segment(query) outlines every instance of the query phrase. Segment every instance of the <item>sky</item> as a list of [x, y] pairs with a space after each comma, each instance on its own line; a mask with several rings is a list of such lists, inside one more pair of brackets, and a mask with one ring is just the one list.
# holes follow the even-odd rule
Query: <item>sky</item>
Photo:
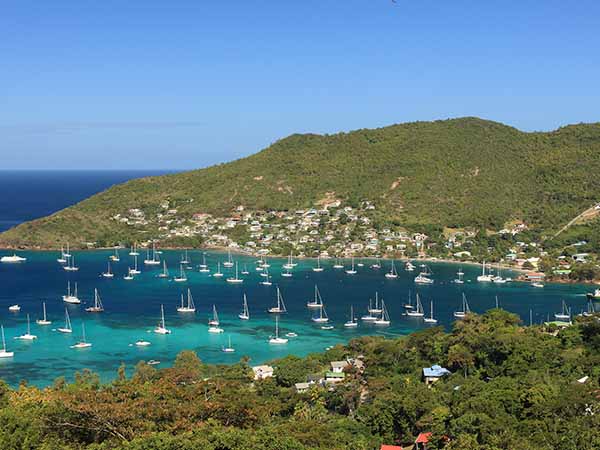
[[600, 121], [600, 2], [584, 0], [570, 2], [551, 0], [412, 0], [178, 0], [72, 0], [0, 0], [0, 169], [192, 169], [247, 156], [292, 133], [331, 133], [411, 121], [473, 116], [499, 121], [526, 131], [549, 130], [571, 123]]

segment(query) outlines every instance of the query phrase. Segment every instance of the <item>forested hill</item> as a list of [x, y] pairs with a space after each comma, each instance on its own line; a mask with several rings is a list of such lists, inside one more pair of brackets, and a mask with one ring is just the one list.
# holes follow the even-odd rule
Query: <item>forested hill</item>
[[509, 220], [519, 219], [544, 230], [556, 230], [600, 199], [600, 123], [567, 126], [551, 132], [526, 133], [498, 123], [472, 117], [434, 122], [417, 122], [329, 135], [300, 134], [292, 135], [251, 156], [228, 163], [183, 173], [134, 180], [111, 188], [57, 214], [25, 224], [0, 235], [0, 246], [55, 246], [60, 242], [102, 241], [112, 234], [126, 236], [127, 230], [109, 217], [133, 207], [152, 212], [167, 198], [185, 217], [200, 211], [222, 216], [230, 214], [235, 207], [243, 205], [249, 210], [303, 208], [319, 204], [324, 198], [337, 198], [353, 203], [363, 200], [374, 201], [382, 221], [410, 225], [478, 226], [499, 229]]

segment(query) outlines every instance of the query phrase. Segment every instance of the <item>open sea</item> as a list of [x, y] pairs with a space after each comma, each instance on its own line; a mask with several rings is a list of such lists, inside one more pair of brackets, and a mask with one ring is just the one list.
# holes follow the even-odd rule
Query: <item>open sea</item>
[[[102, 278], [112, 251], [89, 251], [73, 252], [79, 272], [66, 272], [57, 261], [58, 252], [18, 252], [27, 262], [0, 265], [0, 323], [4, 325], [8, 350], [16, 352], [13, 358], [0, 359], [0, 378], [15, 386], [22, 380], [40, 386], [48, 385], [60, 375], [72, 380], [75, 371], [88, 368], [99, 373], [104, 382], [114, 378], [120, 364], [125, 363], [130, 374], [138, 360], [160, 360], [159, 368], [170, 365], [180, 350], [193, 349], [207, 363], [232, 363], [247, 355], [253, 365], [290, 354], [305, 355], [365, 334], [395, 337], [429, 326], [419, 318], [405, 317], [403, 305], [418, 292], [427, 315], [433, 299], [435, 316], [444, 327], [452, 327], [454, 311], [460, 309], [463, 291], [473, 312], [481, 312], [494, 307], [496, 295], [501, 307], [517, 314], [528, 324], [531, 309], [534, 323], [553, 318], [565, 300], [575, 315], [585, 309], [587, 286], [548, 284], [542, 289], [516, 282], [499, 285], [474, 281], [481, 269], [477, 266], [463, 265], [465, 285], [453, 284], [459, 265], [446, 263], [429, 263], [435, 282], [432, 286], [416, 286], [413, 280], [418, 271], [406, 272], [401, 264], [397, 264], [399, 275], [397, 279], [384, 278], [391, 262], [382, 260], [382, 269], [371, 269], [367, 259], [354, 276], [333, 268], [331, 261], [322, 261], [324, 272], [313, 272], [314, 260], [299, 260], [290, 279], [280, 276], [286, 259], [269, 258], [273, 286], [264, 286], [254, 257], [234, 255], [241, 270], [245, 265], [250, 272], [239, 285], [228, 284], [225, 279], [235, 270], [223, 268], [224, 278], [218, 278], [197, 271], [204, 251], [189, 250], [190, 267], [187, 282], [174, 282], [172, 276], [178, 273], [181, 252], [165, 250], [163, 254], [172, 275], [167, 279], [156, 278], [161, 266], [143, 266], [144, 252], [139, 256], [141, 273], [129, 282], [122, 278], [133, 261], [128, 250], [120, 250], [120, 262], [112, 264], [114, 279]], [[3, 172], [0, 181], [0, 222], [5, 226], [55, 211], [113, 184], [143, 174], [95, 172], [36, 173], [34, 185], [10, 180], [18, 174]], [[369, 301], [377, 293], [384, 299], [391, 319], [391, 326], [380, 327], [360, 322], [357, 329], [343, 328], [353, 304], [357, 318], [365, 314]], [[280, 316], [280, 334], [297, 333], [286, 345], [270, 345], [267, 340], [274, 332], [274, 316], [266, 311], [276, 303], [276, 286], [280, 287], [288, 312]], [[312, 300], [315, 283], [319, 288], [333, 329], [325, 330], [310, 320], [314, 312], [306, 308], [306, 302]], [[68, 281], [77, 282], [82, 305], [66, 305], [62, 300]], [[196, 313], [179, 313], [175, 310], [188, 287], [191, 291], [197, 308]], [[224, 334], [208, 334], [207, 322], [214, 304], [217, 308]], [[105, 308], [103, 313], [88, 313], [83, 310], [92, 303], [94, 288], [98, 289]], [[228, 255], [214, 251], [206, 251], [206, 260], [212, 272]], [[160, 305], [164, 305], [166, 327], [173, 331], [168, 335], [159, 335], [152, 332], [160, 318]], [[69, 347], [80, 339], [83, 322], [91, 349], [73, 349]], [[74, 329], [72, 335], [59, 333], [55, 329], [64, 325], [66, 307]], [[247, 296], [251, 318], [248, 322], [239, 320], [244, 292]], [[32, 341], [15, 340], [27, 330], [27, 313], [31, 318], [31, 333], [38, 337]], [[42, 316], [42, 302], [46, 302], [47, 312], [51, 325], [41, 326], [34, 321]], [[147, 348], [131, 345], [140, 338], [151, 342]], [[221, 352], [230, 337], [235, 353]], [[15, 303], [21, 306], [20, 312], [12, 313], [7, 308]], [[13, 253], [0, 250], [0, 256]]]

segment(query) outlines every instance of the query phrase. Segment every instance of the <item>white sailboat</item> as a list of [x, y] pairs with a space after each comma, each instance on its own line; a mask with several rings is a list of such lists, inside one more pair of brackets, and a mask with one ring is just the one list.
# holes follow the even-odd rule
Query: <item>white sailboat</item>
[[1, 351], [0, 349], [0, 358], [9, 358], [14, 356], [14, 352], [10, 351], [7, 351], [6, 344], [5, 335], [3, 325], [0, 325], [0, 327], [2, 338], [2, 344], [3, 346]]
[[86, 341], [85, 326], [86, 325], [82, 322], [82, 340], [69, 347], [75, 349], [87, 348], [92, 347], [92, 344]]
[[353, 306], [351, 304], [351, 308], [350, 310], [351, 314], [350, 315], [350, 319], [344, 323], [344, 327], [347, 328], [356, 328], [358, 325], [358, 323], [355, 317], [354, 316]]
[[482, 274], [477, 277], [477, 281], [480, 282], [492, 282], [492, 275], [488, 273], [486, 273], [486, 263], [487, 262], [483, 261], [482, 268]]
[[396, 279], [398, 276], [395, 266], [394, 259], [393, 261], [392, 259], [390, 272], [386, 273], [385, 276], [386, 278], [391, 279]]
[[224, 267], [229, 268], [233, 267], [234, 264], [232, 258], [231, 251], [232, 250], [228, 249], [228, 259], [223, 264]]
[[219, 277], [217, 278], [223, 277], [223, 273], [221, 272], [220, 263], [219, 261], [218, 264], [217, 272], [211, 275], [214, 277]]
[[70, 258], [72, 256], [70, 252], [69, 245], [69, 244], [67, 241], [66, 247], [66, 251], [63, 256], [66, 258]]
[[317, 266], [312, 269], [315, 272], [321, 272], [325, 269], [320, 265], [320, 254], [317, 259]]
[[120, 261], [120, 257], [118, 251], [118, 247], [115, 247], [114, 252], [114, 254], [109, 257], [110, 260], [114, 262], [118, 262]]
[[286, 268], [286, 271], [281, 274], [282, 278], [283, 277], [289, 278], [292, 277], [292, 273], [290, 269], [291, 268]]
[[390, 319], [384, 300], [382, 300], [382, 309], [381, 316], [374, 321], [372, 322], [376, 325], [383, 326], [389, 326], [391, 322]]
[[326, 312], [325, 307], [323, 303], [321, 303], [321, 307], [319, 309], [319, 315], [312, 318], [311, 320], [316, 323], [326, 323], [330, 320], [329, 319]]
[[179, 275], [174, 277], [173, 281], [178, 282], [185, 282], [187, 281], [187, 277], [185, 272], [183, 264], [180, 264], [180, 271]]
[[188, 304], [184, 305], [184, 297], [182, 293], [181, 296], [181, 303], [179, 307], [177, 309], [178, 312], [189, 313], [194, 313], [196, 310], [194, 302], [191, 293], [191, 291], [188, 287], [187, 292], [187, 303]]
[[8, 310], [11, 312], [19, 312], [21, 309], [20, 305], [16, 304], [14, 305], [9, 306]]
[[213, 313], [212, 318], [208, 321], [209, 326], [208, 331], [210, 333], [223, 333], [224, 331], [223, 329], [219, 327], [219, 323], [220, 324], [217, 312], [216, 307], [217, 306], [213, 305]]
[[78, 287], [76, 282], [75, 284], [75, 288], [73, 294], [71, 291], [70, 281], [69, 280], [68, 285], [67, 294], [62, 296], [62, 298], [65, 303], [74, 304], [79, 304], [82, 302], [81, 301], [78, 297]]
[[351, 269], [345, 270], [346, 274], [353, 275], [357, 273], [357, 272], [355, 269], [354, 256], [352, 256]]
[[457, 318], [461, 319], [465, 317], [470, 311], [468, 303], [465, 295], [463, 292], [462, 297], [462, 309], [453, 313], [454, 317]]
[[167, 278], [169, 277], [169, 273], [166, 260], [163, 260], [163, 271], [156, 276], [159, 278]]
[[72, 327], [69, 315], [67, 308], [65, 308], [65, 325], [66, 326], [57, 328], [57, 331], [63, 333], [72, 333]]
[[188, 251], [189, 250], [185, 249], [185, 252], [181, 259], [180, 263], [186, 265], [190, 263], [190, 261], [188, 255]]
[[139, 254], [136, 247], [136, 243], [134, 242], [129, 253], [130, 256], [138, 256]]
[[336, 258], [336, 262], [335, 263], [332, 267], [335, 269], [343, 269], [344, 267], [344, 266], [341, 262], [339, 258]]
[[408, 296], [408, 303], [405, 303], [403, 306], [404, 308], [408, 310], [412, 310], [413, 308], [411, 293], [411, 292], [409, 289]]
[[150, 342], [142, 339], [140, 339], [135, 342], [135, 345], [139, 347], [143, 347], [150, 346], [151, 344]]
[[157, 326], [155, 327], [154, 332], [154, 333], [159, 334], [163, 334], [163, 335], [167, 334], [171, 334], [171, 330], [166, 328], [164, 314], [164, 307], [161, 303], [161, 319]]
[[434, 282], [434, 280], [424, 275], [421, 275], [421, 274], [416, 277], [415, 276], [414, 282], [417, 284], [433, 284]]
[[30, 316], [31, 315], [27, 314], [27, 332], [24, 334], [17, 337], [15, 337], [15, 339], [24, 340], [29, 340], [29, 341], [37, 339], [37, 336], [31, 334], [30, 321]]
[[562, 320], [567, 321], [571, 319], [571, 311], [570, 309], [566, 304], [564, 300], [562, 302], [562, 311], [559, 313], [555, 313], [554, 316], [556, 320]]
[[111, 270], [111, 266], [109, 261], [107, 264], [107, 272], [103, 272], [102, 275], [102, 277], [107, 278], [113, 278], [114, 276], [114, 275]]
[[246, 294], [244, 292], [243, 297], [243, 309], [241, 313], [237, 316], [242, 320], [249, 320], [250, 318], [249, 310], [247, 302]]
[[371, 304], [371, 300], [370, 300], [368, 312], [371, 314], [381, 314], [382, 310], [382, 308], [379, 304], [378, 292], [376, 292], [375, 299], [375, 304], [374, 308]]
[[38, 319], [36, 320], [36, 324], [41, 325], [50, 325], [52, 322], [48, 320], [47, 321], [46, 309], [46, 305], [44, 301], [43, 303], [43, 317], [42, 319]]
[[275, 332], [275, 336], [271, 336], [269, 340], [270, 345], [271, 344], [286, 344], [288, 343], [288, 339], [279, 337], [279, 318], [280, 317], [276, 316]]
[[430, 305], [430, 316], [424, 318], [424, 322], [434, 324], [438, 322], [438, 320], [434, 318], [434, 311], [433, 304], [433, 300], [431, 300]]
[[143, 263], [146, 265], [158, 265], [160, 264], [160, 260], [157, 253], [155, 243], [153, 243], [152, 246], [152, 254], [151, 258], [150, 255], [148, 251], [147, 252], [147, 256]]
[[369, 312], [373, 310], [372, 299], [369, 299], [368, 314], [361, 317], [361, 320], [367, 322], [374, 322], [377, 318], [378, 317]]
[[66, 271], [72, 272], [80, 270], [79, 269], [79, 267], [75, 266], [74, 260], [74, 256], [72, 256], [68, 258], [68, 260], [67, 264], [62, 268]]
[[203, 260], [202, 264], [199, 265], [199, 272], [203, 273], [207, 273], [211, 271], [210, 270], [206, 262], [206, 255], [207, 254], [203, 253]]
[[97, 313], [105, 311], [104, 310], [103, 305], [97, 289], [95, 287], [94, 292], [94, 305], [85, 309], [85, 311], [89, 312], [93, 312]]
[[235, 265], [235, 277], [230, 277], [226, 279], [227, 282], [233, 284], [238, 284], [243, 283], [244, 280], [238, 277], [238, 263], [236, 260]]
[[293, 268], [295, 265], [293, 262], [292, 257], [292, 253], [289, 254], [287, 263], [282, 266], [283, 268], [288, 270]]
[[315, 285], [314, 294], [314, 299], [307, 302], [306, 306], [308, 307], [306, 308], [321, 308], [322, 306], [322, 299], [319, 291], [317, 285]]
[[268, 311], [270, 313], [278, 314], [287, 312], [287, 310], [282, 296], [279, 287], [277, 287], [277, 306], [269, 308]]
[[406, 311], [406, 315], [410, 317], [422, 317], [424, 316], [424, 312], [422, 304], [420, 300], [420, 297], [418, 293], [416, 295], [416, 308], [414, 309], [408, 310]]
[[248, 275], [249, 273], [249, 271], [247, 267], [247, 264], [244, 264], [243, 269], [241, 272], [242, 275]]
[[123, 279], [129, 281], [134, 279], [133, 272], [132, 274], [132, 270], [129, 266], [126, 275], [124, 275]]
[[405, 270], [409, 272], [411, 272], [415, 270], [415, 266], [410, 260], [405, 263]]
[[231, 342], [231, 336], [229, 336], [228, 339], [228, 343], [227, 347], [223, 346], [222, 348], [222, 352], [227, 353], [233, 353], [235, 352], [235, 348], [232, 347]]
[[134, 257], [134, 265], [133, 269], [130, 269], [129, 272], [133, 275], [141, 274], [141, 272], [138, 267], [138, 259], [136, 254]]
[[377, 258], [375, 263], [371, 264], [370, 268], [371, 267], [373, 269], [380, 269], [381, 267], [381, 263], [379, 258]]
[[261, 281], [260, 284], [266, 286], [271, 286], [272, 284], [271, 277], [268, 271], [268, 268], [266, 272], [260, 275], [265, 277], [265, 280]]
[[67, 261], [67, 259], [65, 255], [64, 246], [61, 246], [61, 251], [60, 256], [61, 257], [57, 258], [57, 262], [58, 262], [61, 264], [65, 264]]

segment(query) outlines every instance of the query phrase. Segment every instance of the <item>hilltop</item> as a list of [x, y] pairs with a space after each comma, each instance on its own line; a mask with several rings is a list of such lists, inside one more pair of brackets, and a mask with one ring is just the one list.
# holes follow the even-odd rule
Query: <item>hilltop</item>
[[291, 211], [322, 206], [336, 200], [357, 208], [365, 199], [376, 207], [372, 222], [380, 227], [394, 225], [415, 229], [431, 226], [455, 228], [470, 227], [498, 230], [512, 221], [521, 221], [538, 230], [553, 234], [600, 198], [600, 123], [567, 126], [554, 131], [527, 133], [499, 123], [473, 117], [430, 122], [416, 122], [330, 135], [294, 134], [253, 155], [231, 162], [193, 171], [134, 180], [111, 188], [50, 216], [23, 224], [0, 235], [0, 247], [59, 248], [66, 240], [79, 247], [89, 241], [103, 246], [161, 237], [160, 224], [142, 223], [132, 226], [118, 219], [131, 210], [137, 210], [147, 217], [171, 211], [173, 222], [186, 223], [196, 214], [209, 214], [213, 217], [228, 217], [241, 207], [245, 211]]

